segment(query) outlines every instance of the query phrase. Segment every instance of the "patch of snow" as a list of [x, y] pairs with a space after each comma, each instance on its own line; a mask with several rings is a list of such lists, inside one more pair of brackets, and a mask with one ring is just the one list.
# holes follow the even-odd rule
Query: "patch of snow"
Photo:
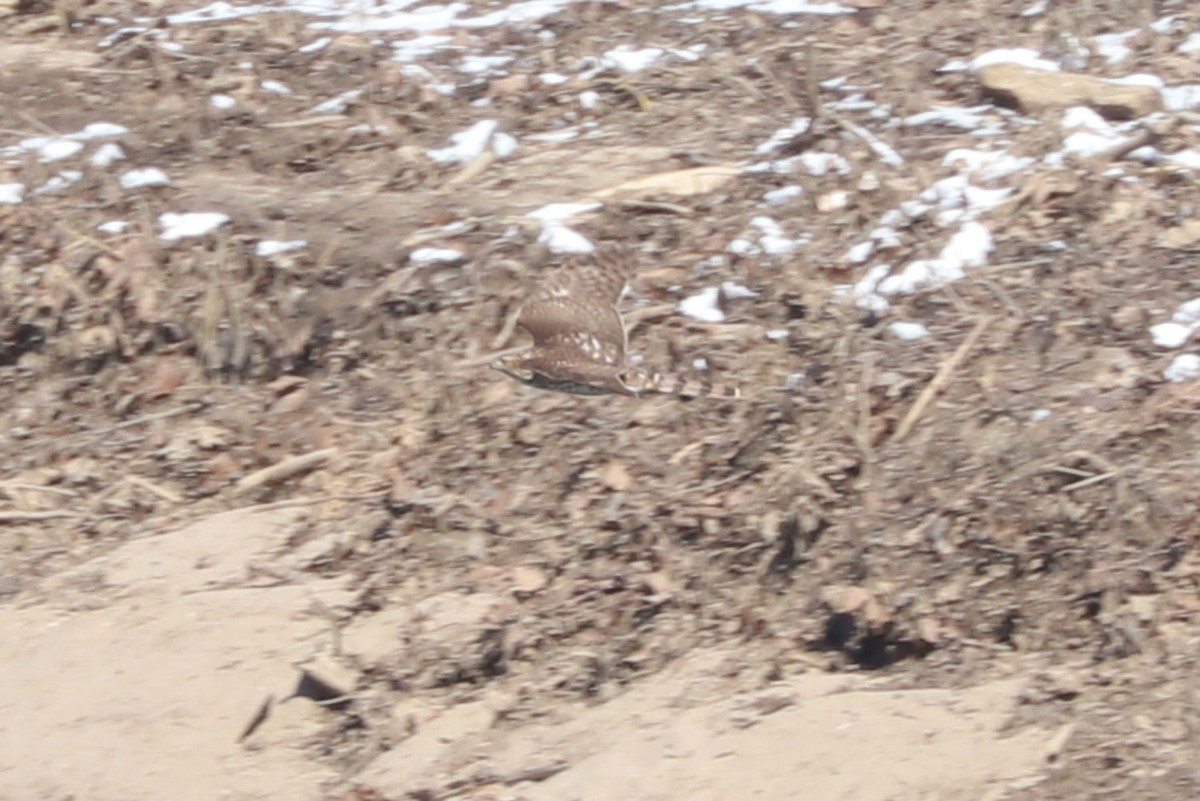
[[0, 183], [0, 204], [7, 204], [9, 205], [18, 204], [22, 202], [25, 189], [24, 185], [20, 183]]
[[580, 105], [585, 109], [592, 110], [598, 107], [601, 99], [599, 94], [593, 90], [586, 90], [579, 95]]
[[1151, 326], [1150, 333], [1153, 342], [1159, 347], [1171, 349], [1180, 347], [1189, 339], [1195, 327], [1175, 322], [1168, 322]]
[[984, 105], [967, 108], [954, 106], [935, 109], [911, 115], [903, 120], [903, 125], [911, 127], [915, 126], [939, 124], [966, 130], [975, 130], [984, 126], [987, 118], [994, 114], [995, 106]]
[[1165, 108], [1169, 111], [1186, 111], [1200, 108], [1200, 84], [1188, 84], [1171, 87], [1164, 87], [1160, 90]]
[[1193, 149], [1187, 149], [1168, 154], [1163, 157], [1168, 162], [1190, 169], [1200, 171], [1200, 151]]
[[301, 249], [307, 246], [306, 240], [291, 240], [287, 241], [273, 240], [261, 240], [256, 244], [255, 251], [256, 256], [261, 257], [268, 257], [283, 253]]
[[110, 234], [119, 234], [123, 233], [128, 229], [129, 225], [128, 221], [118, 220], [113, 220], [99, 224], [97, 228], [100, 232]]
[[[679, 302], [679, 313], [706, 323], [724, 323], [725, 315], [720, 306], [722, 293], [728, 299], [736, 299], [736, 297], [758, 297], [756, 291], [744, 287], [731, 281], [726, 281], [718, 287], [706, 287], [694, 295], [690, 295]], [[786, 330], [783, 336], [788, 336]]]
[[761, 215], [752, 218], [749, 223], [761, 232], [758, 243], [759, 247], [765, 252], [772, 255], [785, 255], [793, 253], [804, 243], [805, 239], [794, 239], [786, 235], [779, 223], [770, 217]]
[[1188, 339], [1200, 326], [1200, 298], [1196, 298], [1180, 305], [1169, 322], [1151, 326], [1149, 330], [1152, 339], [1157, 346], [1170, 349], [1182, 346]]
[[792, 123], [777, 130], [765, 141], [756, 146], [755, 153], [762, 155], [770, 153], [807, 131], [812, 123], [810, 118], [796, 118]]
[[[517, 24], [537, 21], [551, 15], [572, 4], [575, 0], [527, 0], [523, 2], [512, 3], [497, 10], [479, 17], [458, 20], [456, 24], [463, 27], [474, 28], [492, 27], [504, 24]], [[463, 4], [452, 4], [461, 7]]]
[[810, 151], [795, 157], [798, 161], [812, 177], [822, 177], [833, 172], [843, 175], [849, 175], [852, 171], [851, 165], [845, 158], [838, 154], [815, 152]]
[[212, 212], [177, 213], [168, 212], [159, 216], [159, 223], [163, 230], [159, 237], [166, 241], [175, 241], [183, 238], [204, 236], [230, 220], [229, 216], [222, 213]]
[[855, 13], [856, 9], [831, 2], [816, 3], [803, 0], [693, 0], [676, 7], [684, 9], [727, 10], [739, 8], [745, 8], [751, 11], [766, 13], [775, 13], [783, 15], [799, 14], [822, 15], [838, 15]]
[[890, 265], [878, 265], [870, 269], [856, 284], [839, 288], [839, 292], [850, 292], [859, 307], [879, 313], [886, 311], [889, 306], [886, 296], [912, 292], [929, 285], [952, 282], [963, 277], [967, 269], [985, 265], [994, 245], [990, 231], [981, 222], [969, 221], [964, 224], [948, 241], [936, 258], [911, 261], [894, 274]]
[[830, 101], [824, 105], [835, 110], [855, 112], [865, 112], [872, 113], [877, 109], [890, 107], [882, 106], [877, 102], [860, 93], [856, 93], [842, 99]]
[[497, 56], [469, 55], [464, 56], [458, 67], [458, 71], [469, 74], [482, 75], [490, 72], [511, 62], [514, 57], [505, 55]]
[[803, 192], [802, 188], [797, 185], [790, 185], [766, 192], [763, 197], [763, 200], [770, 205], [781, 205], [793, 198], [800, 196]]
[[453, 248], [444, 248], [425, 247], [415, 249], [409, 256], [409, 261], [415, 264], [450, 263], [457, 263], [465, 260], [465, 254]]
[[785, 380], [785, 387], [791, 391], [797, 391], [803, 388], [807, 382], [807, 374], [804, 372], [796, 372], [788, 374]]
[[699, 293], [683, 299], [678, 305], [679, 312], [690, 317], [706, 322], [717, 323], [725, 320], [725, 315], [719, 308], [719, 296], [720, 290], [716, 287], [707, 287]]
[[555, 203], [549, 204], [529, 213], [527, 216], [547, 223], [554, 222], [563, 222], [581, 214], [600, 209], [603, 204], [596, 202], [588, 203]]
[[151, 186], [166, 186], [170, 184], [168, 176], [158, 168], [152, 167], [132, 170], [122, 173], [118, 180], [123, 189], [133, 189]]
[[319, 51], [328, 46], [332, 41], [332, 37], [322, 36], [309, 43], [298, 48], [297, 52], [305, 54]]
[[1177, 355], [1163, 373], [1164, 379], [1176, 383], [1200, 379], [1200, 355], [1190, 354]]
[[404, 76], [422, 80], [429, 89], [445, 96], [453, 96], [457, 90], [456, 84], [447, 82], [443, 83], [437, 82], [433, 73], [421, 65], [409, 63], [402, 66], [401, 71]]
[[527, 139], [534, 141], [555, 143], [566, 141], [577, 138], [579, 134], [578, 130], [567, 129], [552, 131], [528, 135]]
[[518, 147], [517, 140], [509, 134], [501, 132], [494, 135], [492, 142], [492, 147], [493, 151], [498, 158], [504, 159], [509, 157], [515, 153]]
[[71, 157], [82, 150], [84, 145], [79, 142], [65, 139], [51, 139], [37, 148], [39, 162], [48, 163]]
[[275, 10], [267, 6], [257, 5], [234, 6], [222, 0], [218, 1], [198, 9], [174, 14], [166, 15], [166, 22], [171, 25], [184, 25], [193, 23], [217, 21], [240, 18], [269, 12]]
[[[144, 27], [124, 27], [112, 32], [100, 40], [96, 45], [98, 49], [106, 49], [120, 42], [124, 41], [142, 33], [146, 33], [148, 29]], [[154, 33], [162, 33], [160, 32], [151, 32]]]
[[119, 160], [124, 160], [126, 157], [124, 151], [117, 143], [103, 143], [91, 156], [91, 162], [94, 166], [101, 167], [106, 167]]
[[631, 73], [640, 71], [648, 68], [665, 53], [662, 49], [654, 47], [636, 49], [628, 45], [620, 45], [604, 53], [602, 57], [603, 62], [623, 72]]
[[82, 178], [82, 172], [75, 170], [64, 170], [51, 177], [41, 186], [34, 190], [34, 194], [51, 193], [63, 191]]
[[1097, 52], [1111, 65], [1121, 62], [1131, 55], [1132, 51], [1128, 44], [1129, 40], [1138, 35], [1140, 31], [1136, 29], [1119, 33], [1099, 34], [1092, 37], [1092, 41], [1095, 43]]
[[320, 103], [310, 109], [308, 113], [313, 114], [331, 114], [344, 113], [349, 106], [349, 102], [357, 98], [362, 95], [362, 90], [348, 90], [334, 97]]
[[590, 253], [595, 250], [595, 246], [588, 238], [561, 222], [553, 220], [545, 220], [537, 242], [547, 245], [550, 251], [557, 254], [583, 254]]
[[728, 281], [724, 281], [721, 288], [726, 297], [731, 299], [757, 297], [758, 293], [734, 282]]
[[451, 145], [445, 148], [430, 150], [426, 154], [435, 161], [448, 164], [468, 162], [480, 155], [489, 147], [498, 126], [497, 120], [480, 120], [466, 130], [451, 135]]
[[1038, 51], [1027, 48], [1001, 48], [989, 51], [977, 57], [970, 62], [970, 71], [977, 72], [985, 66], [1002, 63], [1012, 63], [1036, 69], [1056, 72], [1061, 69], [1057, 63], [1042, 58]]
[[889, 330], [893, 335], [902, 340], [911, 341], [920, 339], [928, 335], [928, 330], [923, 324], [912, 322], [895, 321], [889, 325]]
[[937, 73], [950, 73], [967, 72], [972, 70], [972, 66], [971, 62], [961, 59], [952, 59], [934, 70]]
[[854, 264], [860, 264], [866, 262], [873, 254], [876, 248], [876, 243], [873, 241], [865, 241], [851, 246], [847, 251], [845, 257], [848, 262]]
[[886, 214], [881, 222], [890, 226], [900, 223], [904, 214], [910, 219], [919, 218], [929, 211], [936, 211], [935, 219], [938, 224], [945, 227], [959, 222], [973, 220], [1002, 203], [1014, 190], [1010, 187], [988, 189], [973, 186], [965, 175], [954, 175], [937, 181], [920, 193], [917, 201], [907, 201], [901, 204], [901, 219], [892, 220]]
[[1105, 83], [1116, 85], [1145, 86], [1161, 90], [1165, 85], [1165, 81], [1160, 77], [1156, 75], [1148, 73], [1135, 73], [1125, 76], [1105, 79]]
[[1152, 22], [1149, 26], [1153, 32], [1161, 34], [1166, 34], [1171, 32], [1174, 27], [1176, 19], [1173, 15], [1168, 15]]
[[236, 99], [229, 95], [225, 94], [215, 94], [210, 97], [210, 102], [213, 107], [222, 110], [227, 110], [235, 108], [238, 105]]
[[1028, 157], [1017, 157], [1006, 151], [984, 151], [962, 148], [951, 149], [943, 158], [942, 165], [954, 167], [988, 181], [1005, 178], [1033, 164], [1035, 159]]
[[729, 253], [742, 256], [754, 254], [760, 252], [759, 248], [747, 239], [738, 237], [730, 241], [726, 248]]
[[442, 35], [424, 35], [401, 41], [393, 42], [393, 59], [402, 62], [414, 62], [427, 57], [443, 49], [453, 42], [453, 37]]
[[280, 81], [272, 79], [265, 79], [260, 82], [260, 86], [262, 90], [271, 93], [283, 95], [291, 95], [292, 91], [287, 85]]
[[879, 226], [871, 231], [869, 234], [870, 239], [877, 243], [878, 247], [889, 248], [900, 247], [901, 241], [898, 233], [892, 228], [887, 226]]
[[103, 122], [87, 124], [82, 131], [67, 136], [83, 141], [101, 138], [106, 138], [123, 135], [130, 131], [125, 127], [117, 124]]

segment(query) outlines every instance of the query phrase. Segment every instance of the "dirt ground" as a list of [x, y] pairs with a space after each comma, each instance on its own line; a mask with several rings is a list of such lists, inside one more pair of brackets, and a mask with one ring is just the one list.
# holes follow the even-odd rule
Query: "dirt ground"
[[[1148, 332], [1199, 295], [1196, 171], [1178, 161], [1043, 159], [1063, 147], [1062, 109], [1014, 114], [983, 94], [973, 73], [941, 67], [1001, 47], [1030, 47], [1065, 60], [1099, 35], [1136, 29], [1120, 62], [1093, 57], [1070, 68], [1105, 78], [1152, 72], [1169, 85], [1200, 83], [1200, 49], [1180, 46], [1200, 22], [1190, 3], [1064, 3], [1026, 15], [1033, 3], [876, 1], [844, 14], [778, 14], [771, 4], [564, 3], [534, 19], [537, 3], [461, 4], [477, 21], [435, 30], [442, 48], [404, 61], [412, 31], [323, 28], [321, 8], [187, 19], [179, 2], [0, 5], [0, 705], [0, 799], [744, 799], [1193, 799], [1200, 796], [1200, 513], [1200, 386], [1163, 377], [1192, 341], [1165, 349]], [[534, 277], [561, 262], [532, 212], [552, 202], [604, 202], [568, 223], [593, 241], [630, 243], [643, 264], [627, 298], [632, 348], [660, 368], [709, 371], [742, 387], [742, 400], [589, 398], [534, 392], [486, 368], [492, 354], [523, 342], [509, 323]], [[990, 185], [1015, 191], [980, 217], [995, 241], [987, 263], [953, 283], [921, 286], [869, 311], [847, 290], [873, 267], [936, 257], [955, 228], [933, 214], [916, 213], [865, 261], [846, 251], [953, 169], [946, 154], [980, 145], [984, 123], [1003, 131], [985, 141], [1031, 161]], [[518, 142], [516, 152], [442, 164], [428, 154], [484, 118]], [[163, 213], [221, 212], [229, 221], [202, 235], [164, 239]], [[1200, 143], [1194, 112], [1153, 139], [1163, 153], [1181, 154]], [[776, 158], [823, 154], [839, 169], [750, 170], [769, 151]], [[599, 58], [620, 45], [664, 51], [645, 69], [623, 70]], [[679, 314], [679, 301], [721, 285], [719, 320]], [[910, 114], [970, 107], [983, 123], [902, 124]], [[770, 136], [803, 116], [816, 121], [766, 148]], [[483, 15], [511, 6], [529, 18], [482, 24]], [[164, 180], [134, 186], [129, 170], [161, 169]], [[119, 143], [123, 160], [97, 161], [103, 143]], [[894, 322], [921, 323], [927, 335], [903, 337]], [[121, 131], [70, 137], [101, 121]]]

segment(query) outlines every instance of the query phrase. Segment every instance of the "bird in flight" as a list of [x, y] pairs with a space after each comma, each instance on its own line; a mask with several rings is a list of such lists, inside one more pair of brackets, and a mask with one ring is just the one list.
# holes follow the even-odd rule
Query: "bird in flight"
[[687, 397], [740, 398], [737, 387], [714, 384], [707, 380], [655, 373], [627, 362], [628, 331], [616, 305], [635, 270], [635, 257], [628, 247], [607, 246], [588, 258], [552, 272], [536, 287], [518, 314], [516, 323], [533, 337], [533, 348], [514, 355], [502, 356], [491, 364], [493, 368], [530, 387], [582, 395], [616, 394], [636, 397], [648, 394], [663, 394]]

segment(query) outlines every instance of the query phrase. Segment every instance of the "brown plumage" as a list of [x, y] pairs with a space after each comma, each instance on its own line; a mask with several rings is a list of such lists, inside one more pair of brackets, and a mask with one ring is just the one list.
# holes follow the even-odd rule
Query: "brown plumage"
[[619, 394], [633, 397], [651, 393], [693, 397], [707, 396], [733, 398], [740, 396], [737, 388], [714, 384], [709, 381], [655, 373], [627, 363], [627, 331], [617, 306], [625, 285], [635, 272], [636, 258], [627, 246], [606, 246], [584, 261], [577, 260], [547, 276], [524, 303], [516, 322], [533, 337], [533, 348], [521, 354], [499, 358], [492, 367], [531, 387], [583, 395]]

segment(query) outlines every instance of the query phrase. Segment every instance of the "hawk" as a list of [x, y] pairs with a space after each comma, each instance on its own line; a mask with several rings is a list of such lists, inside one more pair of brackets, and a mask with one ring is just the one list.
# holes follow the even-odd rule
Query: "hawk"
[[616, 305], [635, 269], [635, 259], [629, 248], [609, 246], [595, 253], [588, 261], [575, 263], [553, 272], [539, 284], [520, 310], [516, 323], [533, 337], [533, 347], [526, 352], [499, 358], [490, 366], [530, 387], [582, 395], [620, 394], [634, 397], [652, 393], [691, 397], [704, 396], [734, 398], [741, 396], [737, 387], [715, 385], [708, 381], [650, 372], [627, 361], [627, 330]]

